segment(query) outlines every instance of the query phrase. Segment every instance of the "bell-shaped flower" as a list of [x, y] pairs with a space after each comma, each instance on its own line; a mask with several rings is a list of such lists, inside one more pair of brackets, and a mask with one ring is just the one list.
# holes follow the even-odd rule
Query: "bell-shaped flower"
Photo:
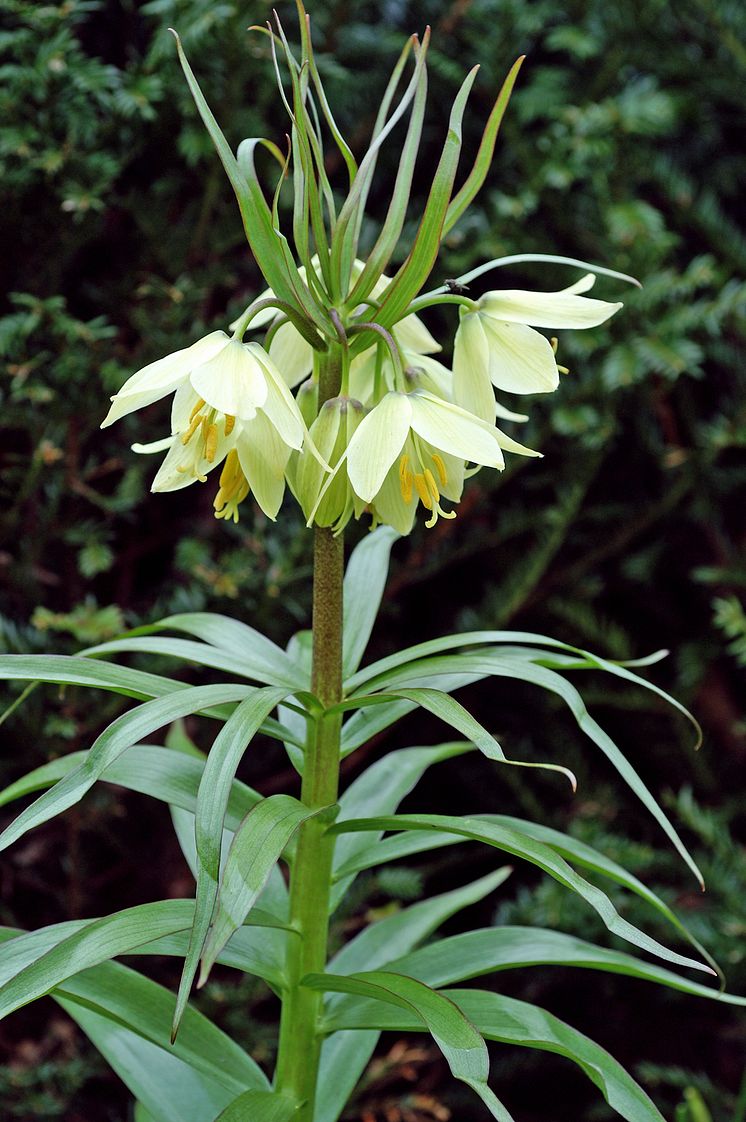
[[342, 395], [326, 401], [310, 428], [310, 436], [323, 460], [333, 468], [340, 466], [331, 478], [307, 447], [293, 459], [288, 474], [289, 482], [307, 518], [313, 514], [313, 523], [322, 526], [332, 526], [337, 530], [342, 530], [353, 515], [359, 518], [365, 506], [353, 492], [347, 474], [344, 456], [352, 437], [366, 412], [359, 401]]
[[581, 295], [592, 287], [595, 277], [590, 273], [569, 288], [555, 292], [538, 293], [520, 290], [491, 291], [480, 297], [478, 310], [462, 314], [454, 345], [454, 400], [487, 422], [495, 419], [493, 386], [506, 392], [522, 394], [552, 392], [559, 384], [559, 370], [551, 342], [534, 328], [589, 328], [597, 326], [609, 319], [623, 305], [589, 298]]
[[504, 469], [503, 450], [534, 456], [539, 454], [519, 444], [503, 433], [462, 409], [425, 390], [417, 390], [409, 393], [390, 391], [361, 422], [350, 441], [345, 458], [347, 475], [354, 492], [364, 503], [371, 504], [376, 516], [406, 533], [410, 530], [418, 501], [429, 511], [428, 526], [434, 525], [438, 517], [453, 518], [456, 513], [442, 510], [441, 501], [443, 496], [455, 502], [460, 498], [465, 462]]

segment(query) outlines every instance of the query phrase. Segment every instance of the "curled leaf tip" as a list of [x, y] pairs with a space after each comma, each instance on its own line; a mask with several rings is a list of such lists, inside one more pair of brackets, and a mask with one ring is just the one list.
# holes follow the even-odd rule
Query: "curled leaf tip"
[[167, 30], [173, 36], [177, 43], [180, 43], [180, 38], [178, 32], [173, 28], [169, 27]]

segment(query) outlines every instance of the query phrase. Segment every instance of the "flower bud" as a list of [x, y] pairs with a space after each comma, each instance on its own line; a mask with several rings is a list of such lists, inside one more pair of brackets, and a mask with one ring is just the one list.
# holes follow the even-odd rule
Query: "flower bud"
[[[294, 489], [305, 515], [309, 519], [315, 507], [314, 524], [341, 529], [353, 515], [362, 514], [363, 504], [354, 495], [350, 486], [345, 465], [330, 479], [319, 462], [304, 448], [296, 460], [294, 475]], [[310, 435], [321, 457], [334, 469], [346, 453], [350, 440], [366, 412], [359, 401], [346, 397], [336, 397], [325, 402], [310, 429]]]

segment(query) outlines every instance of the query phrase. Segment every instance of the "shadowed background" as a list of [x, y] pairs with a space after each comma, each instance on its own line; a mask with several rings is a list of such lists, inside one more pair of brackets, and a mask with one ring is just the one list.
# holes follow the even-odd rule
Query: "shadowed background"
[[[739, 2], [559, 0], [349, 3], [312, 7], [318, 63], [339, 123], [357, 153], [365, 144], [388, 75], [406, 35], [431, 23], [430, 102], [402, 257], [412, 237], [444, 134], [448, 107], [467, 68], [482, 63], [464, 129], [467, 168], [498, 87], [517, 54], [527, 53], [486, 187], [444, 245], [434, 285], [494, 256], [523, 252], [567, 254], [631, 273], [645, 283], [641, 292], [600, 278], [593, 295], [625, 301], [625, 310], [604, 327], [560, 337], [560, 361], [571, 368], [556, 395], [530, 400], [531, 421], [517, 435], [546, 456], [472, 479], [456, 518], [397, 544], [388, 592], [373, 644], [375, 654], [452, 629], [509, 626], [544, 632], [620, 659], [666, 646], [673, 654], [648, 674], [693, 709], [705, 727], [705, 748], [694, 758], [687, 729], [640, 692], [606, 685], [585, 695], [682, 828], [709, 883], [704, 898], [649, 821], [561, 711], [529, 688], [472, 687], [467, 702], [516, 756], [557, 759], [577, 771], [581, 790], [573, 799], [557, 777], [499, 771], [482, 759], [441, 764], [407, 805], [438, 812], [495, 811], [528, 814], [593, 843], [643, 878], [674, 907], [723, 965], [732, 991], [746, 992], [743, 770], [746, 730], [739, 704], [746, 662], [744, 523], [746, 238], [736, 219], [746, 167], [742, 148], [746, 18]], [[0, 0], [0, 131], [4, 296], [0, 311], [0, 650], [69, 652], [170, 612], [207, 609], [238, 615], [284, 643], [309, 617], [310, 536], [289, 501], [275, 525], [246, 504], [238, 527], [213, 520], [211, 486], [149, 498], [154, 461], [130, 453], [128, 444], [162, 436], [169, 414], [164, 402], [100, 433], [108, 396], [138, 367], [228, 323], [264, 286], [246, 247], [233, 197], [186, 89], [167, 26], [176, 28], [229, 142], [260, 134], [282, 143], [286, 129], [264, 37], [244, 30], [269, 18], [270, 4], [193, 0], [71, 0], [61, 5]], [[556, 968], [499, 974], [499, 989], [543, 1005], [599, 1041], [635, 1073], [669, 1119], [707, 1122], [683, 1104], [685, 1089], [696, 1088], [713, 1122], [746, 1121], [743, 1018], [723, 1008], [627, 979]], [[0, 923], [31, 927], [193, 891], [164, 808], [103, 786], [9, 852], [0, 882]], [[130, 1117], [127, 1092], [52, 1003], [40, 1002], [0, 1026], [0, 1102], [11, 1119], [120, 1122]], [[484, 1110], [451, 1088], [439, 1055], [416, 1038], [387, 1037], [347, 1119], [380, 1122], [396, 1102], [406, 1122], [483, 1122]], [[2, 727], [1, 785], [52, 757], [88, 745], [122, 700], [52, 687], [34, 692]], [[521, 1122], [603, 1122], [614, 1117], [567, 1062], [503, 1047], [493, 1052], [495, 1086]], [[334, 937], [354, 931], [361, 916], [463, 881], [493, 861], [479, 849], [459, 846], [427, 861], [362, 877]], [[539, 923], [608, 942], [583, 905], [556, 885], [520, 868], [476, 916], [482, 922]], [[273, 1053], [272, 1006], [262, 985], [221, 971], [198, 1000], [261, 1061]], [[482, 277], [470, 294], [494, 287], [560, 288], [580, 273], [533, 264]], [[244, 776], [265, 794], [294, 783], [281, 751], [267, 744], [247, 762]], [[369, 754], [444, 737], [438, 724], [419, 716], [370, 748]], [[398, 154], [392, 143], [380, 160], [369, 211], [383, 215]], [[442, 339], [454, 337], [454, 309], [437, 309], [427, 323]], [[656, 918], [619, 896], [630, 918], [657, 935]], [[176, 965], [161, 964], [158, 977], [172, 981]], [[279, 9], [289, 31], [295, 15], [287, 4]], [[206, 729], [188, 730], [206, 748]]]

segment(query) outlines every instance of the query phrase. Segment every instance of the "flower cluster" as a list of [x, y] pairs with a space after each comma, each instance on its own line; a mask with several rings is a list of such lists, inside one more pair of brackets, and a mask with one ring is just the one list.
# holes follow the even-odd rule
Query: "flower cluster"
[[[269, 141], [245, 140], [234, 158], [206, 103], [179, 43], [180, 59], [198, 107], [236, 192], [250, 246], [269, 286], [231, 327], [231, 337], [220, 330], [136, 372], [114, 397], [103, 427], [172, 393], [171, 432], [162, 441], [133, 447], [139, 452], [167, 451], [153, 482], [153, 491], [169, 491], [207, 480], [213, 469], [221, 468], [214, 503], [216, 517], [238, 520], [240, 505], [251, 493], [268, 518], [276, 518], [288, 485], [310, 524], [343, 528], [349, 520], [366, 514], [406, 535], [421, 508], [428, 526], [453, 517], [467, 477], [481, 467], [504, 468], [504, 454], [539, 456], [496, 425], [525, 420], [496, 399], [494, 390], [519, 395], [552, 392], [560, 384], [555, 341], [535, 329], [588, 328], [603, 323], [622, 306], [585, 296], [596, 278], [590, 273], [562, 292], [494, 291], [472, 300], [461, 283], [421, 294], [442, 237], [465, 210], [485, 178], [498, 129], [521, 59], [513, 68], [494, 106], [475, 165], [458, 193], [452, 194], [456, 163], [452, 149], [475, 72], [468, 75], [452, 109], [448, 136], [413, 250], [393, 277], [386, 274], [402, 230], [422, 123], [428, 38], [412, 37], [400, 63], [412, 49], [415, 70], [395, 109], [391, 108], [402, 66], [394, 72], [368, 153], [358, 165], [332, 118], [306, 35], [299, 63], [279, 28], [293, 87], [291, 156], [286, 159]], [[367, 197], [381, 142], [407, 111], [410, 123], [387, 217], [366, 262], [355, 257]], [[286, 176], [291, 159], [295, 184], [293, 226], [297, 261], [279, 231], [279, 188], [270, 209], [256, 176], [253, 153], [260, 142], [273, 151]], [[348, 168], [350, 191], [338, 213], [324, 167], [319, 119], [307, 107], [309, 84], [314, 85], [322, 113]], [[451, 370], [435, 356], [443, 349], [416, 313], [437, 303], [459, 304]], [[261, 342], [243, 340], [258, 329], [266, 332]]]

